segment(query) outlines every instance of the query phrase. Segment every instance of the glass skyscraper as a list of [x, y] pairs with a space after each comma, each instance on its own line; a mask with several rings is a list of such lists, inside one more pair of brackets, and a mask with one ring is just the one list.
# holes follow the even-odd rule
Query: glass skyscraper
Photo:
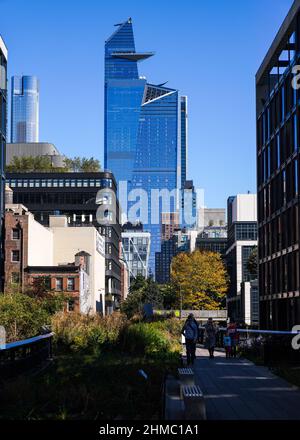
[[[178, 91], [167, 87], [163, 84], [157, 85], [149, 84], [144, 77], [140, 77], [138, 71], [138, 62], [153, 56], [153, 52], [136, 52], [131, 18], [130, 19], [117, 26], [117, 31], [105, 42], [105, 167], [113, 172], [118, 183], [126, 181], [128, 190], [145, 190], [148, 197], [148, 221], [143, 221], [144, 230], [151, 233], [151, 248], [149, 262], [150, 271], [154, 274], [155, 268], [155, 252], [160, 251], [160, 220], [162, 211], [173, 212], [178, 210], [178, 196], [171, 197], [168, 209], [164, 208], [161, 201], [156, 204], [151, 203], [151, 190], [161, 190], [165, 189], [172, 191], [181, 188], [181, 130], [180, 115], [181, 103]], [[133, 222], [139, 219], [128, 217]]]
[[22, 143], [39, 142], [39, 83], [37, 78], [33, 76], [13, 76], [12, 81], [11, 117], [11, 143]]
[[3, 281], [4, 273], [3, 269], [4, 259], [4, 235], [3, 231], [4, 227], [4, 211], [5, 189], [5, 183], [4, 164], [5, 160], [6, 140], [7, 111], [7, 49], [0, 35], [0, 153], [1, 151], [0, 158], [0, 290], [3, 286]]

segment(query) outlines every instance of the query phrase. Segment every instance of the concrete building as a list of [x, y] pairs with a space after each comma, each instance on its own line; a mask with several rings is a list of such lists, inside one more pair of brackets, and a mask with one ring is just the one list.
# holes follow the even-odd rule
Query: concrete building
[[[31, 277], [43, 273], [48, 273], [48, 277], [52, 278], [65, 267], [66, 273], [82, 267], [88, 276], [88, 291], [86, 291], [87, 283], [81, 288], [82, 296], [82, 301], [80, 305], [80, 310], [85, 313], [92, 312], [105, 312], [105, 240], [93, 226], [82, 228], [68, 226], [67, 218], [63, 216], [51, 216], [48, 229], [41, 225], [28, 210], [24, 205], [7, 205], [5, 217], [5, 284], [7, 289], [11, 283], [18, 283], [23, 287], [27, 286]], [[84, 274], [78, 274], [78, 283], [84, 283]], [[81, 258], [87, 255], [85, 263]]]
[[196, 241], [196, 248], [201, 251], [208, 251], [220, 253], [224, 257], [226, 252], [227, 246], [227, 226], [205, 226], [203, 230], [198, 235]]
[[[257, 245], [257, 200], [255, 194], [239, 194], [228, 199], [228, 241], [225, 259], [230, 279], [230, 285], [227, 298], [228, 315], [232, 318], [243, 321], [245, 316], [249, 315], [248, 311], [246, 312], [245, 307], [249, 305], [250, 298], [247, 298], [242, 301], [241, 283], [247, 281], [251, 281], [252, 277], [248, 270], [247, 265], [250, 254]], [[249, 290], [246, 293], [248, 296]]]
[[64, 162], [65, 156], [61, 154], [55, 146], [50, 143], [33, 142], [29, 143], [8, 143], [6, 150], [6, 166], [11, 165], [13, 158], [15, 157], [19, 158], [24, 157], [32, 157], [45, 156], [49, 158], [53, 167], [63, 168], [65, 166]]
[[197, 228], [201, 233], [205, 227], [212, 227], [214, 226], [219, 227], [225, 226], [226, 222], [226, 210], [223, 208], [208, 208], [202, 207], [198, 210], [197, 223]]
[[299, 117], [300, 103], [298, 70], [300, 50], [300, 0], [295, 0], [268, 50], [256, 75], [257, 165], [258, 221], [259, 249], [259, 283], [260, 305], [260, 324], [262, 328], [278, 330], [289, 330], [300, 322], [300, 273], [299, 250], [300, 225], [299, 216], [300, 156]]

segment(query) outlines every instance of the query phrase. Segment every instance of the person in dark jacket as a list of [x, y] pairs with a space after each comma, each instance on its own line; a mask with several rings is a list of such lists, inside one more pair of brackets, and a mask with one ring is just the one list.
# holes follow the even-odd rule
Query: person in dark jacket
[[194, 363], [196, 356], [196, 345], [199, 335], [199, 329], [197, 321], [195, 319], [193, 314], [191, 313], [188, 317], [182, 329], [181, 333], [184, 335], [186, 343], [187, 363], [187, 365], [194, 364]]

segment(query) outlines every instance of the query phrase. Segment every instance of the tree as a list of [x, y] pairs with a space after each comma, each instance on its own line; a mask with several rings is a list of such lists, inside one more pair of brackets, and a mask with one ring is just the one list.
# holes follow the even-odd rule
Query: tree
[[257, 246], [255, 246], [252, 251], [248, 259], [247, 266], [247, 268], [249, 272], [252, 277], [257, 278], [258, 272], [258, 250]]
[[172, 259], [171, 275], [172, 283], [182, 296], [182, 303], [183, 307], [193, 309], [203, 309], [212, 310], [219, 309], [225, 306], [225, 302], [228, 285], [228, 277], [225, 266], [223, 262], [220, 254], [212, 252], [204, 252], [196, 251], [192, 253], [181, 253]]

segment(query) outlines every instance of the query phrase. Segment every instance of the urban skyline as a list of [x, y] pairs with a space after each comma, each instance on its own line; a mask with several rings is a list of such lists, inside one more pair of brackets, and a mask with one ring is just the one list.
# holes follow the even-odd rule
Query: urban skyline
[[[70, 75], [74, 50], [73, 46], [74, 40], [80, 48], [83, 42], [70, 30], [71, 41], [65, 31], [65, 13], [71, 14], [75, 21], [85, 13], [79, 5], [71, 10], [64, 5], [60, 5], [61, 19], [57, 24], [57, 37], [50, 39], [43, 29], [38, 25], [39, 41], [32, 35], [27, 43], [31, 48], [31, 53], [24, 58], [18, 43], [18, 30], [12, 35], [9, 25], [4, 22], [1, 32], [10, 48], [10, 76], [22, 72], [36, 75], [40, 80], [42, 85], [40, 135], [41, 140], [53, 143], [66, 154], [79, 155], [83, 144], [86, 151], [91, 155], [97, 156], [103, 164], [103, 148], [102, 81], [101, 74], [103, 58], [102, 43], [110, 32], [111, 23], [132, 15], [136, 26], [135, 32], [139, 42], [139, 48], [147, 47], [150, 41], [152, 46], [156, 51], [156, 56], [147, 62], [148, 76], [158, 83], [161, 78], [168, 80], [189, 97], [189, 174], [194, 180], [195, 187], [205, 189], [205, 204], [210, 207], [225, 206], [228, 195], [248, 191], [255, 192], [255, 177], [251, 171], [255, 164], [255, 156], [253, 152], [255, 123], [255, 104], [251, 87], [253, 87], [253, 77], [267, 48], [274, 36], [274, 29], [280, 25], [292, 1], [276, 1], [276, 9], [273, 1], [265, 0], [258, 4], [251, 2], [240, 7], [236, 1], [229, 2], [225, 11], [222, 2], [217, 9], [208, 5], [194, 6], [203, 19], [202, 26], [198, 27], [192, 22], [182, 35], [175, 48], [167, 40], [151, 33], [151, 28], [146, 23], [143, 8], [133, 1], [125, 5], [120, 4], [117, 18], [115, 11], [106, 6], [104, 10], [105, 16], [101, 30], [93, 26], [99, 9], [95, 1], [90, 1], [90, 13], [84, 17], [90, 22], [90, 28], [86, 30], [86, 40], [90, 48], [85, 66], [88, 79], [85, 88], [91, 92], [87, 94], [81, 89], [77, 90], [84, 107], [89, 106], [92, 110], [87, 121], [84, 111], [79, 114], [73, 91], [75, 85], [85, 81], [81, 65], [74, 67], [76, 74]], [[226, 69], [222, 74], [221, 82], [225, 81], [226, 87], [219, 85], [218, 72], [214, 63], [206, 48], [201, 46], [204, 58], [200, 57], [201, 63], [192, 58], [191, 69], [183, 69], [176, 58], [177, 48], [183, 53], [190, 54], [197, 51], [197, 41], [206, 41], [210, 46], [210, 53], [214, 50], [225, 30], [222, 26], [214, 38], [209, 42], [205, 21], [212, 12], [220, 25], [223, 16], [228, 18], [225, 44], [235, 44], [238, 82], [235, 89]], [[42, 43], [47, 53], [52, 53], [55, 48], [53, 45], [64, 31], [64, 46], [67, 51], [62, 59], [60, 52], [54, 55], [59, 59], [60, 75], [41, 53]], [[229, 114], [225, 110], [226, 95], [230, 92], [232, 101], [239, 104], [240, 127], [233, 133]], [[213, 130], [212, 119], [206, 115], [213, 114], [207, 97], [210, 93], [212, 103], [218, 97], [225, 96], [219, 103], [222, 116], [220, 132]], [[245, 34], [241, 42], [237, 37], [245, 26], [258, 28], [256, 39]], [[50, 3], [44, 2], [43, 7], [36, 7], [35, 11], [38, 17], [46, 12], [51, 17]], [[240, 16], [241, 22], [228, 33], [233, 11]], [[15, 18], [19, 30], [23, 28], [25, 22], [20, 15], [21, 5], [16, 10]], [[244, 156], [241, 152], [241, 144], [249, 156], [249, 167], [243, 170]], [[75, 137], [72, 133], [72, 125], [84, 125], [88, 129], [78, 132]], [[60, 84], [64, 84], [63, 99], [59, 108], [55, 104], [55, 100], [59, 99]], [[232, 164], [235, 169], [235, 179], [229, 178], [225, 170]], [[272, 14], [269, 22], [263, 27], [263, 10]], [[205, 56], [211, 64], [211, 78], [207, 78], [208, 70], [201, 67], [206, 65]], [[242, 64], [242, 43], [247, 49], [247, 62]], [[176, 27], [171, 24], [168, 31], [171, 39], [176, 36]], [[224, 182], [221, 188], [214, 177], [215, 172]], [[180, 9], [175, 9], [170, 12], [175, 20], [177, 13], [185, 13]], [[214, 151], [214, 158], [218, 158], [211, 166], [210, 151]], [[8, 3], [3, 1], [1, 5], [5, 14]], [[158, 17], [158, 26], [163, 30], [163, 21]], [[201, 82], [195, 82], [200, 73]], [[43, 65], [38, 59], [42, 55]], [[32, 5], [37, 6], [37, 2], [33, 1]], [[196, 75], [191, 76], [193, 69]], [[201, 161], [196, 160], [199, 154]], [[256, 7], [261, 11], [258, 15]], [[32, 19], [26, 15], [27, 21]], [[63, 21], [64, 29], [60, 28]], [[90, 89], [89, 83], [94, 84]]]

